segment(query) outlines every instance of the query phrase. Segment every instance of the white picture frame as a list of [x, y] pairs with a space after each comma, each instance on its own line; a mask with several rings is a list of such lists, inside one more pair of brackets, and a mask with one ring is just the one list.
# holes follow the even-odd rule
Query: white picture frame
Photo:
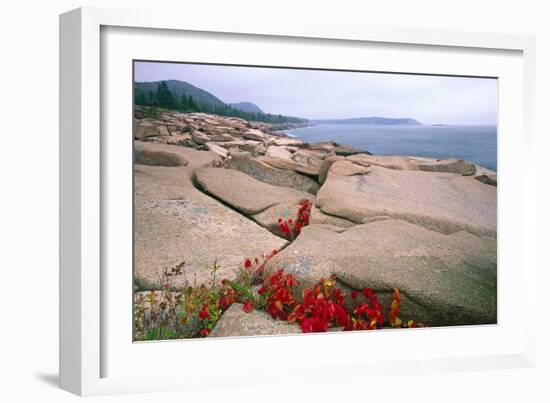
[[[61, 15], [60, 20], [60, 384], [63, 389], [81, 395], [146, 392], [205, 387], [288, 381], [298, 369], [308, 368], [307, 374], [301, 373], [301, 379], [323, 379], [328, 367], [338, 368], [338, 378], [385, 373], [409, 373], [533, 366], [535, 361], [534, 326], [536, 272], [535, 249], [535, 179], [529, 173], [534, 164], [535, 41], [528, 36], [361, 26], [305, 20], [301, 25], [282, 25], [275, 21], [232, 18], [220, 20], [200, 16], [182, 21], [178, 14], [154, 10], [123, 10], [96, 8], [81, 8]], [[152, 30], [160, 32], [252, 36], [256, 40], [290, 40], [307, 45], [309, 40], [331, 41], [332, 45], [375, 43], [381, 45], [417, 46], [436, 49], [467, 50], [480, 55], [496, 51], [514, 52], [516, 63], [522, 69], [511, 69], [509, 75], [518, 81], [515, 92], [520, 98], [521, 110], [517, 119], [509, 123], [516, 131], [503, 131], [512, 137], [504, 150], [499, 149], [499, 158], [506, 162], [510, 151], [516, 147], [523, 169], [518, 174], [499, 167], [499, 242], [516, 242], [516, 249], [509, 256], [519, 267], [513, 277], [499, 275], [499, 327], [487, 327], [478, 331], [466, 328], [422, 329], [410, 332], [379, 332], [375, 335], [356, 334], [346, 335], [349, 352], [364, 341], [385, 343], [386, 339], [406, 347], [387, 357], [366, 357], [359, 353], [342, 359], [317, 359], [309, 349], [338, 342], [334, 335], [297, 336], [199, 341], [187, 342], [188, 362], [170, 363], [168, 374], [145, 376], [132, 375], [123, 367], [118, 371], [107, 371], [105, 362], [113, 352], [112, 344], [104, 328], [108, 324], [109, 308], [105, 286], [106, 246], [102, 228], [108, 219], [103, 211], [109, 174], [106, 147], [113, 145], [101, 135], [110, 129], [102, 113], [102, 92], [108, 91], [102, 78], [106, 43], [101, 33], [110, 27]], [[201, 354], [208, 354], [210, 362], [217, 356], [238, 360], [239, 355], [256, 357], [267, 347], [275, 351], [291, 348], [303, 352], [303, 363], [298, 359], [277, 362], [271, 367], [262, 368], [262, 362], [252, 364], [240, 363], [244, 371], [225, 374], [199, 362]], [[522, 324], [516, 329], [508, 328], [500, 321], [516, 314], [501, 311], [501, 306], [508, 307], [500, 296], [512, 294], [514, 288], [532, 291], [522, 293]], [[164, 342], [138, 351], [160, 357], [155, 364], [168, 364], [168, 358], [178, 346], [173, 342]], [[445, 347], [434, 349], [430, 355], [420, 347], [416, 353], [409, 346], [447, 343], [455, 340], [464, 340], [465, 348], [446, 352]], [[491, 351], [485, 351], [481, 340], [477, 349], [469, 347], [473, 340], [505, 337], [506, 342]], [[512, 220], [506, 228], [515, 228], [516, 234], [500, 232], [502, 220]], [[500, 204], [503, 196], [514, 199], [508, 208]], [[500, 216], [514, 209], [515, 218]]]

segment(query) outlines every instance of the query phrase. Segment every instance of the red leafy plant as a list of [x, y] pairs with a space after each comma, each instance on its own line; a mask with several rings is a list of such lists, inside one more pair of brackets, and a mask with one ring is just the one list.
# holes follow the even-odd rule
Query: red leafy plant
[[303, 227], [309, 225], [310, 214], [312, 206], [312, 202], [308, 199], [304, 199], [299, 202], [299, 208], [297, 216], [295, 219], [289, 218], [288, 219], [278, 218], [278, 223], [280, 231], [284, 236], [292, 241], [296, 239], [300, 234]]
[[[303, 288], [298, 299], [296, 294], [298, 282], [291, 273], [286, 273], [283, 269], [279, 269], [273, 273], [267, 276], [265, 282], [257, 292], [266, 299], [266, 311], [275, 319], [285, 320], [290, 323], [298, 322], [303, 333], [316, 332], [325, 332], [330, 328], [339, 328], [343, 331], [380, 329], [384, 324], [384, 316], [382, 307], [373, 291], [368, 288], [364, 288], [360, 295], [356, 291], [352, 292], [353, 307], [349, 307], [346, 303], [346, 297], [340, 288], [335, 287], [336, 281], [335, 277], [321, 280], [312, 287]], [[389, 324], [393, 327], [401, 327], [401, 321], [398, 316], [400, 309], [399, 291], [394, 288], [392, 305], [389, 314]], [[413, 327], [414, 322], [410, 322], [407, 327]]]

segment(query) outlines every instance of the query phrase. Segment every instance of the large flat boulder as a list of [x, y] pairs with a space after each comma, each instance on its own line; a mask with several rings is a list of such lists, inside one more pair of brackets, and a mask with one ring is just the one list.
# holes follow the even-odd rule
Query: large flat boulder
[[324, 213], [344, 218], [357, 223], [363, 223], [384, 218], [393, 218], [403, 220], [445, 233], [450, 233], [463, 230], [479, 235], [496, 236], [496, 188], [486, 185], [471, 177], [448, 173], [397, 170], [374, 166], [367, 169], [369, 173], [348, 175], [350, 161], [337, 161], [330, 168], [327, 179], [317, 194], [316, 204]]
[[213, 152], [220, 156], [220, 157], [224, 159], [228, 157], [228, 150], [225, 148], [220, 146], [220, 145], [213, 142], [207, 142], [205, 145], [208, 150]]
[[226, 133], [218, 133], [214, 132], [210, 131], [212, 132], [207, 132], [210, 142], [223, 142], [232, 141], [235, 139], [230, 134]]
[[368, 166], [372, 165], [377, 166], [381, 166], [389, 169], [402, 170], [418, 170], [418, 160], [411, 157], [403, 156], [385, 156], [365, 154], [358, 154], [346, 157], [347, 160], [360, 165]]
[[333, 178], [340, 177], [356, 176], [368, 174], [371, 170], [370, 167], [356, 164], [348, 161], [336, 161], [339, 162], [330, 166], [329, 171], [333, 177]]
[[334, 155], [330, 155], [325, 157], [320, 167], [319, 174], [318, 178], [320, 183], [323, 184], [324, 183], [326, 179], [331, 166], [337, 161], [341, 161], [345, 160], [345, 157], [341, 156]]
[[161, 125], [157, 127], [159, 132], [159, 135], [162, 136], [169, 136], [171, 134], [166, 125]]
[[298, 323], [290, 324], [284, 321], [274, 319], [267, 313], [263, 311], [253, 310], [248, 314], [243, 311], [243, 305], [235, 302], [222, 316], [208, 337], [227, 337], [250, 336], [272, 335], [291, 334], [302, 333]]
[[283, 268], [297, 277], [302, 287], [313, 285], [321, 278], [335, 274], [340, 283], [357, 290], [368, 287], [383, 295], [390, 295], [394, 286], [401, 291], [403, 298], [402, 304], [403, 318], [424, 322], [431, 326], [496, 323], [496, 282], [497, 250], [496, 239], [489, 237], [478, 237], [463, 231], [447, 235], [400, 220], [384, 220], [354, 226], [340, 233], [324, 225], [312, 225], [304, 228], [300, 236], [290, 245], [270, 260], [265, 267], [267, 271]]
[[134, 162], [138, 164], [158, 166], [186, 166], [188, 163], [184, 152], [181, 152], [182, 147], [156, 143], [143, 143], [136, 141], [134, 143]]
[[284, 158], [280, 158], [272, 157], [266, 155], [261, 157], [260, 156], [260, 160], [276, 168], [292, 171], [314, 177], [316, 177], [319, 175], [320, 165], [307, 165], [299, 163], [291, 159]]
[[210, 136], [207, 135], [207, 134], [200, 131], [194, 131], [191, 133], [192, 139], [192, 140], [198, 144], [204, 145], [205, 144], [210, 141], [211, 141]]
[[341, 144], [331, 141], [327, 142], [323, 142], [310, 144], [308, 149], [321, 151], [329, 153], [331, 152], [337, 154], [335, 155], [347, 156], [362, 153], [367, 153], [355, 147], [354, 147], [343, 144]]
[[[193, 170], [188, 167], [160, 167], [136, 165], [134, 172], [135, 184], [134, 221], [134, 266], [136, 278], [151, 283], [158, 284], [164, 268], [170, 268], [184, 261], [187, 279], [192, 283], [196, 279], [199, 284], [210, 282], [211, 265], [216, 261], [222, 267], [216, 277], [232, 278], [245, 259], [261, 255], [284, 246], [288, 242], [276, 236], [252, 221], [198, 190], [193, 185], [191, 178]], [[176, 278], [176, 285], [181, 285], [183, 278]]]
[[[292, 159], [296, 162], [300, 164], [313, 167], [317, 167], [319, 170], [323, 161], [319, 156], [319, 153], [315, 151], [304, 149], [296, 149], [292, 155]], [[324, 154], [323, 157], [324, 159]]]
[[[135, 155], [139, 154], [140, 150], [144, 150], [161, 151], [176, 154], [182, 159], [186, 160], [188, 164], [185, 164], [191, 171], [198, 168], [210, 166], [219, 166], [222, 162], [220, 157], [215, 152], [197, 150], [187, 147], [172, 145], [161, 143], [152, 143], [148, 142], [134, 141]], [[159, 164], [155, 164], [140, 162], [136, 159], [136, 164], [149, 165], [161, 165]], [[144, 157], [140, 157], [141, 160]]]
[[454, 173], [468, 176], [476, 173], [476, 165], [470, 162], [461, 159], [451, 158], [443, 160], [423, 157], [395, 156], [381, 156], [365, 154], [358, 154], [346, 157], [350, 161], [362, 165], [373, 165], [380, 166], [391, 169], [402, 170], [418, 170], [434, 172], [441, 172]]
[[295, 138], [291, 138], [281, 137], [280, 138], [276, 138], [273, 140], [273, 144], [277, 146], [285, 146], [302, 147], [306, 146], [306, 143], [305, 143], [301, 140]]
[[259, 141], [261, 141], [261, 142], [265, 141], [268, 135], [260, 130], [252, 128], [242, 133], [242, 136], [247, 139]]
[[134, 125], [133, 130], [133, 134], [135, 139], [142, 139], [150, 137], [159, 136], [160, 132], [159, 128], [153, 122], [144, 120]]
[[291, 161], [292, 160], [292, 156], [290, 152], [288, 151], [286, 147], [278, 146], [269, 146], [267, 149], [266, 153], [266, 157], [270, 157], [284, 159]]
[[262, 145], [262, 143], [258, 141], [238, 139], [229, 142], [225, 142], [218, 144], [222, 147], [229, 149], [235, 148], [239, 148], [240, 150], [254, 154], [258, 146]]
[[259, 159], [248, 156], [235, 155], [230, 160], [226, 162], [226, 168], [235, 169], [245, 173], [259, 181], [278, 186], [291, 187], [312, 194], [316, 194], [320, 186], [318, 182], [309, 177], [290, 170], [277, 168], [270, 165]]
[[238, 132], [233, 128], [225, 126], [223, 126], [223, 121], [216, 125], [204, 126], [203, 125], [203, 130], [207, 132], [208, 134], [213, 135], [225, 135]]
[[330, 225], [339, 227], [344, 228], [348, 228], [352, 226], [356, 225], [356, 223], [341, 217], [333, 216], [323, 213], [320, 209], [313, 205], [311, 209], [310, 215], [310, 219], [309, 221], [311, 225], [320, 224]]
[[280, 203], [291, 202], [295, 202], [311, 196], [307, 193], [293, 188], [272, 185], [259, 181], [252, 177], [240, 171], [234, 169], [216, 168], [205, 168], [195, 171], [196, 183], [207, 193], [211, 195], [247, 215], [254, 215]]
[[474, 175], [476, 173], [476, 169], [475, 165], [467, 161], [461, 159], [449, 158], [451, 159], [438, 160], [427, 162], [419, 162], [418, 166], [420, 170], [424, 171], [437, 172], [444, 172], [455, 173], [460, 174], [466, 176]]
[[189, 147], [192, 142], [192, 136], [188, 133], [174, 132], [170, 135], [166, 136], [162, 136], [148, 137], [141, 140], [143, 141], [167, 144], [171, 145], [175, 145]]

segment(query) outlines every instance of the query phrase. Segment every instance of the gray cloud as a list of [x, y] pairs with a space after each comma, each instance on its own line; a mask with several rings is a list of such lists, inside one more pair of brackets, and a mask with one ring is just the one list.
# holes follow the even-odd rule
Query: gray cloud
[[149, 62], [136, 62], [135, 67], [135, 81], [152, 81], [174, 79], [184, 81], [210, 92], [227, 103], [246, 101], [255, 103], [266, 112], [304, 117], [309, 119], [373, 116], [414, 118], [424, 123], [471, 124], [497, 124], [497, 90], [498, 84], [496, 79], [433, 76], [287, 69]]

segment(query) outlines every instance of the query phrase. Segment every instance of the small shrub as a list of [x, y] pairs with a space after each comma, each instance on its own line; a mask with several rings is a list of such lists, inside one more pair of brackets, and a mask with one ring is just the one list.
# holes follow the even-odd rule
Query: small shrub
[[297, 215], [295, 219], [290, 218], [286, 219], [279, 218], [278, 221], [279, 228], [282, 234], [286, 237], [292, 241], [296, 239], [300, 234], [303, 227], [309, 225], [310, 213], [312, 206], [311, 201], [305, 199], [299, 202], [300, 207]]

